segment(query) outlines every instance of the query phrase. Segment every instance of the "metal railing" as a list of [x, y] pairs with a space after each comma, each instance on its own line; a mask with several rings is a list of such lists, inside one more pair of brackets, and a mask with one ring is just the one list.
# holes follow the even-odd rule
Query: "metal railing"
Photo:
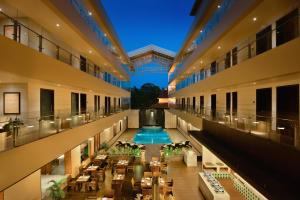
[[118, 106], [109, 108], [102, 107], [97, 110], [89, 109], [81, 113], [72, 112], [64, 110], [56, 110], [54, 114], [40, 117], [40, 113], [24, 113], [15, 117], [0, 116], [2, 119], [0, 123], [0, 152], [8, 150], [52, 135], [57, 134], [70, 129], [92, 122], [129, 109], [129, 105], [125, 105], [119, 108]]
[[181, 111], [185, 113], [193, 115], [197, 117], [216, 122], [223, 125], [228, 126], [234, 129], [240, 130], [256, 136], [262, 137], [276, 142], [300, 148], [300, 140], [299, 121], [292, 119], [288, 119], [276, 117], [272, 117], [271, 115], [256, 115], [250, 110], [245, 110], [237, 112], [233, 112], [221, 110], [214, 110], [207, 108], [196, 106], [194, 109], [192, 106], [186, 107], [182, 107], [182, 105], [173, 106], [174, 109]]
[[[250, 37], [245, 41], [241, 42], [233, 47], [232, 50], [221, 56], [215, 60], [210, 62], [206, 63], [202, 69], [190, 75], [183, 80], [176, 84], [176, 91], [184, 88], [190, 85], [198, 82], [234, 66], [254, 57], [270, 50], [299, 37], [299, 15], [297, 15], [288, 19], [285, 23], [281, 24], [281, 25], [267, 31], [259, 36], [253, 35], [255, 36]], [[290, 36], [285, 39], [281, 42], [277, 44], [277, 39], [278, 35], [283, 34], [287, 34], [284, 28], [290, 24], [288, 23], [295, 23], [295, 32], [289, 32]], [[257, 47], [259, 42], [266, 43], [261, 47]], [[178, 68], [182, 68], [186, 63], [180, 63]], [[185, 57], [184, 62], [188, 59]], [[172, 75], [173, 78], [177, 75]]]
[[[3, 32], [0, 31], [2, 35], [15, 41], [26, 46], [36, 50], [41, 53], [47, 55], [86, 73], [103, 80], [115, 86], [128, 90], [127, 86], [126, 88], [127, 81], [122, 81], [113, 75], [109, 73], [102, 70], [100, 66], [97, 65], [90, 60], [83, 58], [81, 59], [79, 54], [73, 53], [59, 45], [42, 34], [32, 29], [23, 23], [19, 22], [23, 19], [19, 21], [9, 16], [2, 11], [0, 11], [0, 15], [1, 19], [4, 23], [1, 24], [1, 28]], [[105, 79], [106, 74], [109, 74], [110, 79]]]

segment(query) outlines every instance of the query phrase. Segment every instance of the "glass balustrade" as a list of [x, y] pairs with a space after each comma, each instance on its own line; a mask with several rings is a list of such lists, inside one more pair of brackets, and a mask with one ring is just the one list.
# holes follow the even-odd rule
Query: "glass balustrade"
[[[298, 28], [299, 20], [299, 15], [297, 15], [288, 19], [288, 20], [272, 29], [266, 31], [261, 34], [250, 37], [245, 41], [238, 43], [243, 45], [237, 45], [232, 48], [232, 50], [221, 56], [215, 60], [211, 60], [211, 62], [202, 65], [205, 67], [201, 67], [201, 70], [195, 72], [188, 75], [182, 80], [178, 81], [176, 84], [176, 91], [187, 87], [200, 81], [204, 80], [221, 72], [229, 68], [239, 64], [245, 61], [255, 57], [260, 54], [268, 51], [291, 40], [299, 37], [299, 31], [297, 31], [293, 34], [291, 33], [287, 33], [286, 27], [291, 26], [291, 23], [297, 26], [296, 29]], [[176, 70], [177, 66], [174, 72], [170, 74], [169, 79], [170, 82], [180, 74], [180, 70], [184, 68], [186, 57], [183, 62], [178, 64], [178, 69]], [[286, 35], [283, 36], [289, 38], [280, 43], [275, 41], [276, 37], [279, 37], [279, 35]], [[273, 43], [278, 45], [269, 46], [269, 48], [264, 48], [265, 45], [272, 42], [272, 34], [273, 36]]]
[[14, 117], [0, 116], [0, 152], [8, 150], [49, 136], [60, 133], [67, 130], [96, 121], [109, 116], [129, 109], [129, 105], [125, 103], [122, 107], [114, 106], [108, 109], [109, 108], [102, 107], [98, 110], [90, 109], [83, 113], [73, 113], [68, 110], [56, 110], [54, 115], [44, 116], [40, 117], [40, 113], [23, 113], [20, 115]]
[[194, 107], [190, 106], [174, 105], [173, 108], [174, 109], [184, 112], [184, 113], [193, 115], [197, 117], [216, 122], [223, 125], [231, 127], [231, 128], [241, 130], [250, 134], [280, 143], [293, 146], [300, 149], [300, 142], [299, 121], [290, 119], [286, 119], [269, 116], [253, 115], [253, 111], [249, 110], [244, 110], [237, 112], [227, 112], [223, 110], [213, 110], [209, 108], [200, 107], [198, 106]]
[[[122, 87], [122, 83], [127, 81], [120, 80], [116, 77], [109, 73], [104, 71], [96, 64], [89, 60], [85, 60], [84, 65], [82, 62], [79, 54], [72, 53], [68, 50], [59, 45], [53, 41], [35, 31], [26, 25], [23, 24], [23, 19], [18, 20], [11, 17], [7, 15], [2, 11], [0, 11], [0, 15], [2, 23], [0, 25], [3, 32], [0, 31], [0, 34], [15, 41], [40, 52], [67, 64], [75, 68], [91, 75], [99, 79], [101, 79], [115, 86], [120, 87], [124, 89], [129, 90], [130, 89], [126, 87]], [[109, 79], [104, 79], [103, 75], [104, 73], [108, 74], [113, 78]], [[126, 69], [128, 72], [128, 65]]]

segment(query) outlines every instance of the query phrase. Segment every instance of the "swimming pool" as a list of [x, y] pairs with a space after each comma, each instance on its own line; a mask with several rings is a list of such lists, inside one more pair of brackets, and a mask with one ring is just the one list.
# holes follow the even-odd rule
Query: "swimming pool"
[[138, 144], [168, 144], [172, 143], [172, 142], [167, 132], [162, 129], [164, 128], [158, 127], [144, 127], [140, 129], [139, 130], [134, 137], [134, 142]]

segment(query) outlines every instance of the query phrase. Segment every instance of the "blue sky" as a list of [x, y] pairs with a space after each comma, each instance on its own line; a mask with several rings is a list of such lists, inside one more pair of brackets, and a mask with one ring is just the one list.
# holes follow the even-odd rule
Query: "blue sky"
[[[193, 21], [193, 17], [189, 16], [194, 0], [101, 0], [122, 44], [124, 49], [128, 52], [150, 44], [154, 44], [172, 51], [178, 52], [182, 44]], [[146, 82], [151, 82], [163, 87], [167, 86], [167, 75], [155, 74], [149, 80], [149, 76], [145, 77], [133, 77], [132, 81], [132, 85], [140, 86]]]

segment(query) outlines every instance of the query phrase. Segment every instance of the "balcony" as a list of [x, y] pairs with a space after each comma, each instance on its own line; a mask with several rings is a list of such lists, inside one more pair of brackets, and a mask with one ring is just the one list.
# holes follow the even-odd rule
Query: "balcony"
[[123, 89], [129, 90], [127, 81], [122, 81], [113, 75], [105, 71], [99, 66], [90, 60], [86, 59], [82, 59], [79, 54], [70, 51], [55, 42], [44, 36], [46, 34], [41, 34], [36, 31], [32, 28], [28, 26], [0, 11], [0, 20], [4, 23], [1, 23], [1, 29], [4, 30], [0, 32], [2, 35], [21, 44], [37, 51], [64, 63], [70, 66], [75, 69], [77, 69], [98, 79], [100, 79], [112, 85], [119, 87]]
[[[183, 113], [191, 115], [198, 118], [198, 120], [203, 119], [213, 122], [215, 122], [219, 124], [254, 136], [266, 139], [270, 141], [290, 146], [300, 150], [300, 139], [299, 122], [295, 120], [279, 118], [247, 114], [252, 112], [244, 110], [239, 113], [230, 113], [222, 111], [217, 110], [213, 110], [209, 108], [195, 107], [196, 108], [188, 107], [183, 107], [179, 105], [174, 108], [174, 109]], [[280, 124], [282, 125], [276, 127], [275, 124]], [[196, 121], [195, 119], [192, 121]]]
[[[239, 67], [245, 65], [244, 63], [250, 63], [245, 61], [252, 60], [257, 57], [261, 57], [276, 48], [287, 45], [292, 42], [299, 39], [298, 22], [299, 24], [299, 16], [298, 14], [291, 17], [283, 23], [279, 25], [272, 29], [270, 28], [263, 31], [255, 36], [249, 37], [248, 41], [242, 41], [238, 44], [233, 47], [232, 46], [232, 50], [209, 63], [203, 64], [204, 66], [201, 70], [196, 72], [189, 75], [184, 79], [180, 81], [176, 84], [176, 92], [189, 86], [213, 77], [222, 72], [227, 71], [234, 67]], [[286, 28], [292, 25], [296, 29], [293, 31], [287, 32]], [[256, 65], [251, 65], [252, 67], [256, 67]], [[175, 93], [174, 89], [171, 93]], [[184, 63], [179, 64], [184, 66]]]
[[98, 111], [91, 111], [94, 109], [90, 109], [83, 113], [71, 113], [70, 111], [62, 110], [55, 111], [55, 115], [39, 117], [39, 113], [24, 113], [20, 116], [13, 118], [15, 119], [4, 116], [0, 116], [0, 152], [6, 151], [50, 136], [64, 132], [68, 130], [88, 124], [108, 117], [119, 113], [123, 112], [129, 108], [129, 107], [125, 105], [122, 107], [117, 107], [110, 110], [105, 109], [104, 107], [99, 109]]

